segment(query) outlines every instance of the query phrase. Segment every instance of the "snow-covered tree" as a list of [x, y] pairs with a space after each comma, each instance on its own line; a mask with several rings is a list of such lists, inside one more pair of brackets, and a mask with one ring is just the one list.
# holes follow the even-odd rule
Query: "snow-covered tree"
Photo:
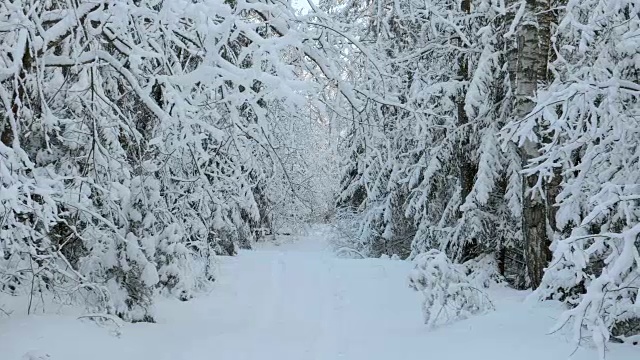
[[274, 201], [266, 191], [268, 181], [284, 182], [274, 151], [269, 144], [269, 121], [294, 121], [290, 118], [274, 118], [269, 104], [279, 103], [293, 113], [305, 106], [307, 85], [295, 70], [291, 53], [300, 57], [308, 47], [295, 29], [293, 10], [285, 4], [269, 1], [154, 1], [105, 0], [101, 1], [3, 1], [0, 7], [4, 22], [1, 41], [2, 159], [2, 264], [3, 283], [18, 291], [34, 279], [44, 291], [49, 290], [58, 295], [86, 299], [87, 304], [133, 321], [152, 321], [151, 301], [155, 290], [168, 291], [185, 300], [213, 278], [213, 253], [234, 254], [238, 246], [250, 246], [254, 228], [267, 226]]
[[512, 97], [506, 64], [507, 51], [514, 43], [504, 39], [510, 30], [506, 17], [517, 8], [488, 1], [381, 1], [335, 4], [335, 17], [351, 25], [344, 28], [359, 42], [367, 45], [366, 49], [353, 47], [350, 62], [358, 75], [353, 76], [356, 95], [368, 105], [357, 109], [357, 121], [353, 121], [345, 141], [342, 189], [337, 205], [362, 213], [361, 228], [354, 247], [372, 255], [397, 252], [405, 256], [413, 256], [437, 247], [459, 261], [482, 254], [517, 248], [519, 236], [519, 214], [522, 210], [520, 160], [515, 145], [503, 150], [497, 134], [508, 118]]
[[553, 46], [558, 55], [550, 68], [554, 78], [549, 87], [539, 92], [536, 106], [527, 117], [509, 127], [510, 132], [522, 140], [536, 143], [540, 150], [527, 167], [526, 172], [539, 177], [535, 190], [542, 191], [546, 179], [557, 179], [560, 189], [555, 201], [558, 232], [552, 244], [553, 259], [543, 278], [537, 293], [542, 299], [555, 298], [563, 300], [572, 306], [559, 322], [559, 326], [571, 324], [578, 342], [582, 336], [590, 336], [604, 357], [605, 342], [612, 336], [632, 335], [640, 317], [638, 297], [640, 273], [638, 200], [640, 188], [637, 167], [639, 160], [637, 121], [640, 97], [638, 57], [640, 46], [638, 36], [640, 7], [634, 1], [569, 1], [555, 32]]

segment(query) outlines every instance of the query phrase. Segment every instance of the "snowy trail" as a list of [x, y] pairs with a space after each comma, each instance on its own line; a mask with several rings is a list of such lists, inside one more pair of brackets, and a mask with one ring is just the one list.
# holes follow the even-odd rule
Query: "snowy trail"
[[[432, 331], [424, 328], [419, 308], [419, 296], [407, 287], [406, 277], [411, 266], [407, 262], [378, 259], [358, 260], [338, 259], [325, 249], [327, 243], [317, 233], [298, 242], [243, 252], [237, 257], [221, 259], [221, 276], [211, 294], [189, 302], [163, 301], [158, 305], [157, 324], [126, 324], [120, 336], [114, 336], [106, 329], [70, 316], [32, 316], [0, 320], [0, 358], [4, 360], [23, 359], [26, 352], [39, 356], [48, 354], [50, 360], [102, 359], [107, 360], [180, 360], [220, 359], [227, 360], [320, 360], [343, 359], [354, 360], [473, 359], [510, 360], [514, 359], [537, 360], [568, 359], [574, 348], [562, 334], [545, 335], [559, 311], [547, 306], [525, 307], [522, 293], [504, 290], [497, 303], [498, 311]], [[609, 358], [616, 360], [638, 359], [638, 350], [631, 347], [613, 347]], [[571, 360], [597, 359], [593, 349], [578, 349]]]

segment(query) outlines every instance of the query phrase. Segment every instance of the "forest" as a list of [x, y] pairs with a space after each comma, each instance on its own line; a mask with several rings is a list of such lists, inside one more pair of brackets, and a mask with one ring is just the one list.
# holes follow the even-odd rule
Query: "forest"
[[549, 332], [563, 332], [574, 344], [589, 346], [602, 360], [616, 343], [640, 343], [640, 3], [636, 0], [314, 0], [126, 0], [0, 0], [0, 322], [13, 316], [3, 298], [17, 298], [21, 312], [33, 314], [40, 303], [51, 302], [81, 308], [98, 322], [155, 323], [157, 299], [175, 298], [188, 304], [209, 292], [215, 298], [221, 263], [279, 238], [299, 234], [311, 224], [324, 224], [334, 253], [343, 258], [388, 258], [410, 264], [404, 278], [419, 294], [424, 325], [431, 328], [494, 310], [487, 295], [494, 286], [529, 292], [528, 301], [560, 304], [561, 310]]

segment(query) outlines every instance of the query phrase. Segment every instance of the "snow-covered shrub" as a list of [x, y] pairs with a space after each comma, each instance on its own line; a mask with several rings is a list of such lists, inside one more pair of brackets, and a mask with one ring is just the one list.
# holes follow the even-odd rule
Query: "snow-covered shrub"
[[[425, 324], [431, 327], [467, 318], [471, 315], [483, 313], [493, 309], [493, 305], [483, 289], [485, 277], [475, 278], [465, 272], [469, 269], [463, 265], [453, 263], [444, 253], [434, 249], [419, 255], [413, 261], [415, 265], [409, 276], [410, 286], [415, 290], [421, 292], [423, 297], [422, 306]], [[481, 280], [478, 285], [477, 279]]]
[[493, 254], [486, 254], [467, 261], [459, 265], [464, 271], [468, 278], [470, 283], [481, 288], [487, 288], [495, 284], [499, 284], [505, 281], [504, 277], [500, 273], [498, 263]]
[[335, 250], [340, 250], [346, 253], [346, 249], [350, 249], [359, 253], [366, 251], [365, 244], [358, 240], [359, 222], [361, 218], [361, 214], [346, 208], [342, 208], [337, 210], [332, 226], [332, 235], [330, 239], [330, 243]]

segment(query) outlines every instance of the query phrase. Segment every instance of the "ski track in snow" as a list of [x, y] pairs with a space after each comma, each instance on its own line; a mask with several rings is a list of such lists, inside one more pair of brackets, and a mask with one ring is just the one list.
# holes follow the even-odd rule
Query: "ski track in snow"
[[[419, 294], [408, 288], [406, 277], [412, 265], [408, 262], [378, 259], [355, 260], [335, 258], [327, 249], [325, 235], [313, 233], [299, 241], [280, 245], [262, 245], [257, 251], [243, 251], [238, 257], [221, 258], [221, 274], [212, 292], [188, 302], [161, 300], [157, 306], [157, 324], [125, 324], [120, 336], [113, 335], [109, 329], [65, 315], [17, 316], [0, 319], [0, 359], [101, 360], [205, 360], [270, 360], [389, 360], [438, 359], [543, 360], [568, 359], [577, 360], [598, 359], [594, 349], [580, 347], [571, 357], [574, 347], [564, 334], [545, 335], [559, 313], [559, 308], [548, 305], [524, 305], [525, 293], [502, 289], [492, 292], [498, 311], [429, 331], [422, 323]], [[609, 360], [639, 360], [640, 351], [637, 347], [610, 345]]]

